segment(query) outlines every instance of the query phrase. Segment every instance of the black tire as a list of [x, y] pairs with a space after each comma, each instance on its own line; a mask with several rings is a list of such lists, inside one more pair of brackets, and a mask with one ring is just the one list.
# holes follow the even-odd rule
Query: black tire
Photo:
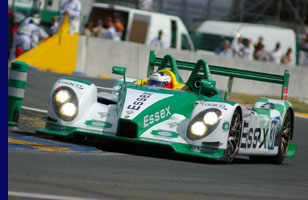
[[285, 117], [284, 117], [281, 129], [276, 137], [279, 147], [278, 148], [278, 154], [274, 156], [250, 156], [250, 160], [260, 162], [266, 162], [276, 164], [281, 164], [283, 161], [285, 157], [288, 150], [288, 146], [291, 138], [291, 136], [293, 129], [293, 118], [292, 111], [290, 108], [285, 115]]
[[281, 129], [278, 136], [279, 145], [278, 154], [275, 156], [273, 156], [269, 157], [271, 163], [277, 164], [281, 164], [283, 161], [286, 155], [288, 150], [288, 146], [291, 138], [291, 136], [293, 129], [293, 117], [291, 109], [289, 109], [286, 114], [283, 121]]
[[237, 155], [239, 148], [240, 139], [242, 127], [242, 120], [241, 115], [239, 109], [236, 109], [234, 113], [232, 118], [230, 127], [228, 140], [227, 143], [227, 147], [224, 154], [224, 159], [227, 163], [231, 163], [236, 155]]

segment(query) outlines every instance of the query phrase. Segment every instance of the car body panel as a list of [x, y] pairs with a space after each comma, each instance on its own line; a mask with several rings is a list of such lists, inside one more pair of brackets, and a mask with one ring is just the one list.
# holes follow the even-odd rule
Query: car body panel
[[[196, 81], [200, 81], [200, 89], [194, 88], [194, 91], [188, 90], [178, 90], [153, 87], [141, 84], [135, 84], [134, 79], [128, 79], [124, 78], [115, 84], [112, 93], [97, 92], [100, 88], [89, 82], [68, 78], [59, 79], [51, 90], [46, 128], [37, 130], [37, 132], [72, 138], [79, 136], [99, 138], [114, 141], [168, 146], [178, 153], [215, 159], [225, 160], [230, 138], [233, 117], [235, 112], [240, 113], [241, 125], [237, 155], [252, 155], [273, 156], [278, 154], [281, 128], [287, 111], [291, 109], [294, 116], [292, 105], [288, 101], [263, 98], [259, 99], [252, 108], [247, 108], [236, 102], [232, 102], [225, 99], [213, 89], [215, 82], [202, 80], [212, 78], [205, 72], [209, 67], [204, 67], [203, 75], [198, 74], [196, 69], [192, 70], [192, 78], [188, 81], [191, 87], [196, 87]], [[63, 120], [55, 105], [57, 92], [68, 88], [74, 92], [78, 101], [76, 116], [73, 120]], [[294, 157], [296, 146], [289, 149], [293, 152], [286, 155]], [[205, 124], [200, 128], [194, 129], [195, 124]], [[125, 70], [119, 70], [120, 74], [125, 75]], [[195, 67], [201, 67], [200, 62]], [[211, 117], [206, 120], [206, 114]], [[176, 66], [171, 70], [177, 70]]]

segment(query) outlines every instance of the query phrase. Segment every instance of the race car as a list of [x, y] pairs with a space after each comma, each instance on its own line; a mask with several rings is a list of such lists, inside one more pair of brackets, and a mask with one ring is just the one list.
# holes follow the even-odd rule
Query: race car
[[[154, 51], [150, 51], [147, 78], [139, 80], [125, 77], [126, 68], [114, 66], [113, 73], [124, 76], [115, 83], [113, 88], [99, 87], [90, 82], [71, 78], [61, 78], [54, 85], [51, 91], [46, 125], [45, 129], [37, 129], [38, 133], [50, 134], [58, 136], [72, 138], [83, 137], [100, 138], [110, 142], [114, 141], [149, 144], [168, 146], [176, 153], [209, 158], [231, 163], [237, 155], [245, 155], [254, 160], [261, 160], [279, 164], [287, 157], [294, 157], [297, 146], [289, 143], [293, 139], [294, 121], [294, 111], [290, 102], [286, 100], [288, 88], [289, 73], [287, 69], [284, 75], [276, 75], [209, 65], [202, 59], [194, 63], [175, 60], [172, 55], [167, 55], [162, 58], [157, 57]], [[233, 78], [238, 78], [282, 84], [281, 100], [265, 98], [261, 98], [250, 108], [229, 100], [232, 86]], [[150, 85], [153, 81], [149, 79], [153, 73], [165, 74], [171, 77], [163, 80], [169, 80], [169, 88]], [[216, 87], [216, 82], [212, 79], [212, 74], [220, 75], [229, 77], [228, 85], [224, 97]], [[180, 70], [192, 71], [188, 79], [185, 83], [180, 75]], [[102, 90], [109, 90], [109, 92], [98, 92]]]

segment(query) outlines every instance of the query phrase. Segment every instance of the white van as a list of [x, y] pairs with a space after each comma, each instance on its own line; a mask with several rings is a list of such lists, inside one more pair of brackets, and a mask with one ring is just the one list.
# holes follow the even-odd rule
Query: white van
[[215, 21], [209, 20], [203, 22], [196, 31], [196, 35], [197, 41], [194, 43], [198, 51], [209, 53], [213, 53], [218, 46], [226, 39], [230, 41], [230, 43], [237, 40], [240, 35], [244, 39], [250, 39], [254, 44], [261, 35], [263, 37], [263, 41], [266, 51], [270, 51], [274, 50], [276, 43], [280, 42], [281, 46], [281, 50], [282, 54], [285, 54], [288, 48], [292, 48], [292, 52], [291, 56], [292, 60], [292, 64], [295, 65], [296, 61], [296, 35], [292, 29], [283, 28], [276, 26], [255, 24], [243, 23], [226, 22], [222, 21]]
[[163, 31], [163, 35], [162, 38], [166, 47], [170, 48], [181, 49], [194, 50], [194, 46], [186, 28], [182, 21], [179, 17], [175, 16], [152, 12], [145, 11], [121, 6], [101, 3], [92, 3], [92, 9], [86, 21], [96, 23], [99, 19], [103, 20], [107, 16], [112, 16], [116, 13], [120, 13], [122, 17], [124, 24], [125, 30], [122, 36], [122, 40], [134, 42], [144, 44], [150, 44], [151, 40], [158, 36], [159, 29]]

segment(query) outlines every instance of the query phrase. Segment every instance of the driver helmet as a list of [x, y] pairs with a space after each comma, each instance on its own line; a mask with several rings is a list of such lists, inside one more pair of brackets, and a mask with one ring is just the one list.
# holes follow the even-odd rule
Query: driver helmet
[[171, 88], [171, 77], [162, 72], [155, 72], [151, 74], [148, 80], [148, 85], [151, 86], [166, 88]]

